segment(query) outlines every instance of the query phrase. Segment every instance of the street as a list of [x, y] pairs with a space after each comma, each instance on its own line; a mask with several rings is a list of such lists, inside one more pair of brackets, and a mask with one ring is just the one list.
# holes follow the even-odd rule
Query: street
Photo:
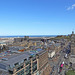
[[[52, 63], [51, 61], [50, 64], [50, 65], [54, 66], [52, 67], [52, 71], [50, 75], [65, 75], [65, 69], [67, 71], [69, 69], [66, 69], [65, 64], [67, 63], [68, 64], [69, 63], [69, 59], [64, 58], [64, 55], [65, 57], [67, 50], [68, 52], [69, 47], [69, 43], [68, 43], [65, 48], [67, 49], [65, 49], [66, 51], [64, 53], [64, 47], [59, 53], [60, 56], [57, 57], [57, 61]], [[65, 63], [61, 70], [61, 73], [60, 70], [60, 65], [61, 65], [64, 60], [64, 64]], [[53, 57], [53, 59], [54, 59], [54, 58]]]

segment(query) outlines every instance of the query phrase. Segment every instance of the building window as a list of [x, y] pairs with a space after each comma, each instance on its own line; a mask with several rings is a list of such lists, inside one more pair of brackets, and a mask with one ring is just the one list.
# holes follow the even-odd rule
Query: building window
[[26, 66], [31, 63], [29, 62], [31, 61], [27, 61], [25, 62]]
[[29, 66], [31, 65], [27, 66], [25, 71], [26, 73], [26, 75], [31, 75], [31, 66]]
[[37, 61], [32, 64], [32, 68], [33, 72], [37, 70]]
[[23, 68], [23, 65], [20, 67]]
[[24, 59], [25, 62], [27, 59]]
[[18, 66], [17, 71], [21, 69], [21, 67], [19, 67]]
[[24, 69], [22, 70], [21, 71], [16, 74], [18, 75], [24, 75]]
[[34, 61], [37, 59], [35, 58], [31, 59]]
[[20, 64], [18, 63], [13, 64], [16, 66]]
[[9, 71], [11, 70], [7, 71], [10, 73], [8, 74], [13, 74], [13, 71]]

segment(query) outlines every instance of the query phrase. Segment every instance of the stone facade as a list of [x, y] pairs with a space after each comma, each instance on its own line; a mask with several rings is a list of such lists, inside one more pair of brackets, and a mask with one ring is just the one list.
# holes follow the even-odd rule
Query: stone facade
[[75, 63], [75, 36], [74, 32], [72, 32], [71, 37], [71, 54], [69, 58], [70, 63], [72, 63], [72, 68], [75, 69], [74, 67]]
[[74, 55], [75, 55], [75, 34], [72, 34], [71, 37], [71, 54]]
[[50, 66], [48, 62], [48, 52], [46, 51], [41, 54], [39, 54], [38, 59], [38, 67], [39, 75], [50, 75]]

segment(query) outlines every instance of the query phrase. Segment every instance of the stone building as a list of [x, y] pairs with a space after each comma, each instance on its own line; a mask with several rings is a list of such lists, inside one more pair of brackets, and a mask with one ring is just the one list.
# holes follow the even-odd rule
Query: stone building
[[22, 42], [29, 39], [29, 36], [26, 36], [22, 38], [21, 37], [15, 38], [14, 39], [14, 43], [18, 42]]
[[74, 32], [72, 32], [71, 37], [71, 54], [69, 58], [70, 62], [71, 64], [72, 62], [72, 68], [75, 69], [75, 36]]
[[38, 64], [36, 65], [38, 65], [37, 69], [39, 73], [39, 75], [49, 75], [50, 73], [50, 66], [48, 62], [48, 52], [46, 51], [44, 51], [38, 54], [38, 62], [37, 60]]
[[75, 36], [74, 32], [72, 32], [71, 39], [71, 55], [75, 55]]

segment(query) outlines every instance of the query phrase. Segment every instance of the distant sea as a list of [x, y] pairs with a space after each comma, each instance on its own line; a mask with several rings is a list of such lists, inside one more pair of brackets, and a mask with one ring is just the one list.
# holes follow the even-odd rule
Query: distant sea
[[18, 35], [16, 36], [0, 36], [0, 38], [8, 38], [19, 37], [29, 36], [30, 37], [56, 37], [58, 35]]

